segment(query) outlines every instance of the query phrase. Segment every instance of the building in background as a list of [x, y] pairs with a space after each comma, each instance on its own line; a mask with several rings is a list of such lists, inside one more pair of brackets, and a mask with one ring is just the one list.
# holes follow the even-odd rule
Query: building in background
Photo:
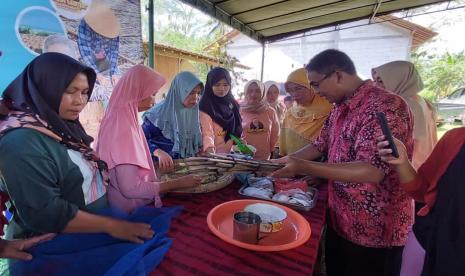
[[[171, 82], [178, 73], [182, 71], [189, 71], [195, 73], [204, 83], [205, 79], [200, 76], [199, 68], [194, 64], [200, 64], [205, 67], [205, 72], [207, 72], [211, 67], [222, 66], [222, 61], [215, 57], [206, 54], [202, 54], [167, 45], [160, 43], [154, 43], [155, 65], [155, 69], [167, 78], [167, 82], [160, 90], [161, 93], [156, 94], [156, 102], [162, 100], [169, 89]], [[235, 63], [235, 69], [247, 72], [250, 68], [239, 63]], [[146, 59], [148, 57], [148, 43], [144, 42], [143, 47]]]
[[[354, 61], [359, 75], [364, 78], [371, 78], [371, 68], [393, 60], [409, 60], [411, 52], [438, 34], [426, 28], [408, 21], [389, 15], [376, 17], [373, 22], [383, 22], [367, 25], [369, 20], [362, 20], [341, 25], [337, 27], [330, 27], [314, 31], [314, 35], [308, 31], [307, 36], [284, 40], [265, 45], [264, 81], [269, 80], [284, 82], [289, 73], [307, 63], [311, 57], [326, 49], [333, 48], [346, 52]], [[240, 63], [251, 68], [244, 73], [244, 78], [248, 80], [253, 79], [260, 79], [261, 73], [261, 64], [262, 48], [260, 44], [235, 30], [220, 38], [217, 42], [225, 45], [228, 54], [238, 59]]]

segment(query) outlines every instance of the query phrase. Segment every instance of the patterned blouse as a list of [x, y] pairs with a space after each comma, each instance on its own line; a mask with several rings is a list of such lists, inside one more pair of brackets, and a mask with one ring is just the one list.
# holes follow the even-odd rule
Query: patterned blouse
[[361, 246], [381, 248], [405, 245], [408, 230], [413, 222], [413, 201], [400, 187], [397, 173], [386, 163], [381, 161], [376, 149], [377, 137], [383, 134], [376, 118], [376, 112], [384, 112], [386, 116], [393, 135], [405, 144], [410, 158], [413, 150], [413, 121], [406, 103], [398, 96], [377, 87], [371, 81], [367, 81], [355, 91], [353, 95], [335, 107], [331, 112], [325, 124], [319, 137], [313, 144], [320, 152], [328, 154], [328, 163], [366, 162], [384, 172], [385, 177], [379, 184], [371, 183], [352, 183], [337, 181], [330, 181], [329, 190], [329, 205], [332, 227], [343, 238]]
[[109, 63], [110, 67], [110, 76], [116, 75], [118, 72], [119, 37], [113, 38], [108, 38], [101, 35], [96, 32], [82, 19], [79, 25], [78, 30], [78, 40], [77, 42], [80, 54], [85, 64], [93, 68], [97, 73], [101, 72], [98, 67], [95, 55], [99, 53], [104, 52], [105, 58]]

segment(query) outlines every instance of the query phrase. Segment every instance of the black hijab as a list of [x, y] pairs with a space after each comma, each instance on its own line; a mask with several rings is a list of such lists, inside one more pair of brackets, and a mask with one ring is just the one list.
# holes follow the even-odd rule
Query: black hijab
[[224, 78], [230, 86], [231, 84], [231, 78], [229, 73], [225, 68], [217, 67], [208, 72], [204, 93], [199, 104], [199, 109], [209, 115], [212, 119], [215, 122], [223, 128], [227, 133], [224, 138], [226, 142], [230, 139], [229, 134], [233, 134], [235, 136], [240, 138], [242, 134], [242, 122], [239, 110], [239, 105], [232, 94], [231, 89], [225, 97], [219, 97], [213, 94], [212, 86]]
[[87, 75], [89, 87], [89, 98], [90, 98], [96, 78], [96, 73], [89, 67], [83, 65], [72, 58], [59, 53], [45, 53], [35, 58], [24, 70], [6, 89], [3, 94], [3, 100], [10, 109], [36, 114], [49, 125], [49, 129], [62, 138], [64, 144], [73, 143], [83, 143], [88, 146], [93, 140], [92, 136], [87, 135], [79, 121], [75, 120], [71, 121], [62, 119], [59, 115], [59, 109], [62, 97], [66, 89], [79, 72]]

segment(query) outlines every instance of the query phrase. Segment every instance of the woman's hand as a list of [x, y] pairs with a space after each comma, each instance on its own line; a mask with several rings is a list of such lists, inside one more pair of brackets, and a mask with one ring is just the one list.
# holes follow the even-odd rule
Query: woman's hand
[[0, 258], [9, 258], [27, 261], [32, 259], [32, 255], [24, 251], [30, 248], [35, 246], [40, 243], [47, 241], [55, 237], [55, 234], [47, 234], [31, 238], [18, 240], [4, 240], [0, 239]]
[[215, 154], [215, 148], [213, 147], [208, 147], [204, 152], [204, 153], [209, 154]]
[[386, 140], [384, 135], [377, 138], [378, 141], [377, 146], [378, 152], [381, 158], [381, 160], [390, 164], [398, 166], [399, 165], [403, 165], [408, 163], [408, 157], [406, 148], [404, 144], [399, 140], [393, 137], [394, 142], [397, 148], [398, 154], [399, 152], [399, 157], [397, 158], [392, 155], [392, 151], [389, 147], [389, 142]]
[[151, 228], [150, 224], [140, 223], [135, 223], [121, 220], [111, 219], [111, 220], [107, 227], [107, 233], [113, 237], [119, 239], [129, 241], [135, 243], [140, 243], [140, 244], [144, 242], [144, 240], [151, 239], [155, 233]]
[[101, 74], [97, 74], [97, 81], [98, 81], [100, 85], [105, 86], [109, 86], [110, 81], [109, 80], [108, 78]]
[[114, 74], [111, 78], [111, 80], [113, 87], [116, 86], [116, 85], [118, 82], [120, 78], [119, 76], [115, 75]]
[[175, 170], [175, 168], [174, 163], [172, 158], [169, 154], [164, 151], [160, 149], [156, 149], [154, 152], [154, 155], [158, 158], [158, 162], [160, 170], [163, 172], [171, 172]]

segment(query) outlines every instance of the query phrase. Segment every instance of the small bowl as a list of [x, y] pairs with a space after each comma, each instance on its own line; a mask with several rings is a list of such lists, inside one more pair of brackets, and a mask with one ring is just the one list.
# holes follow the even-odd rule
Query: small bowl
[[254, 213], [261, 217], [261, 221], [260, 228], [260, 232], [269, 233], [273, 233], [282, 230], [284, 225], [284, 221], [287, 217], [287, 212], [281, 208], [274, 205], [262, 203], [255, 203], [257, 204], [252, 204], [245, 207], [243, 211]]

